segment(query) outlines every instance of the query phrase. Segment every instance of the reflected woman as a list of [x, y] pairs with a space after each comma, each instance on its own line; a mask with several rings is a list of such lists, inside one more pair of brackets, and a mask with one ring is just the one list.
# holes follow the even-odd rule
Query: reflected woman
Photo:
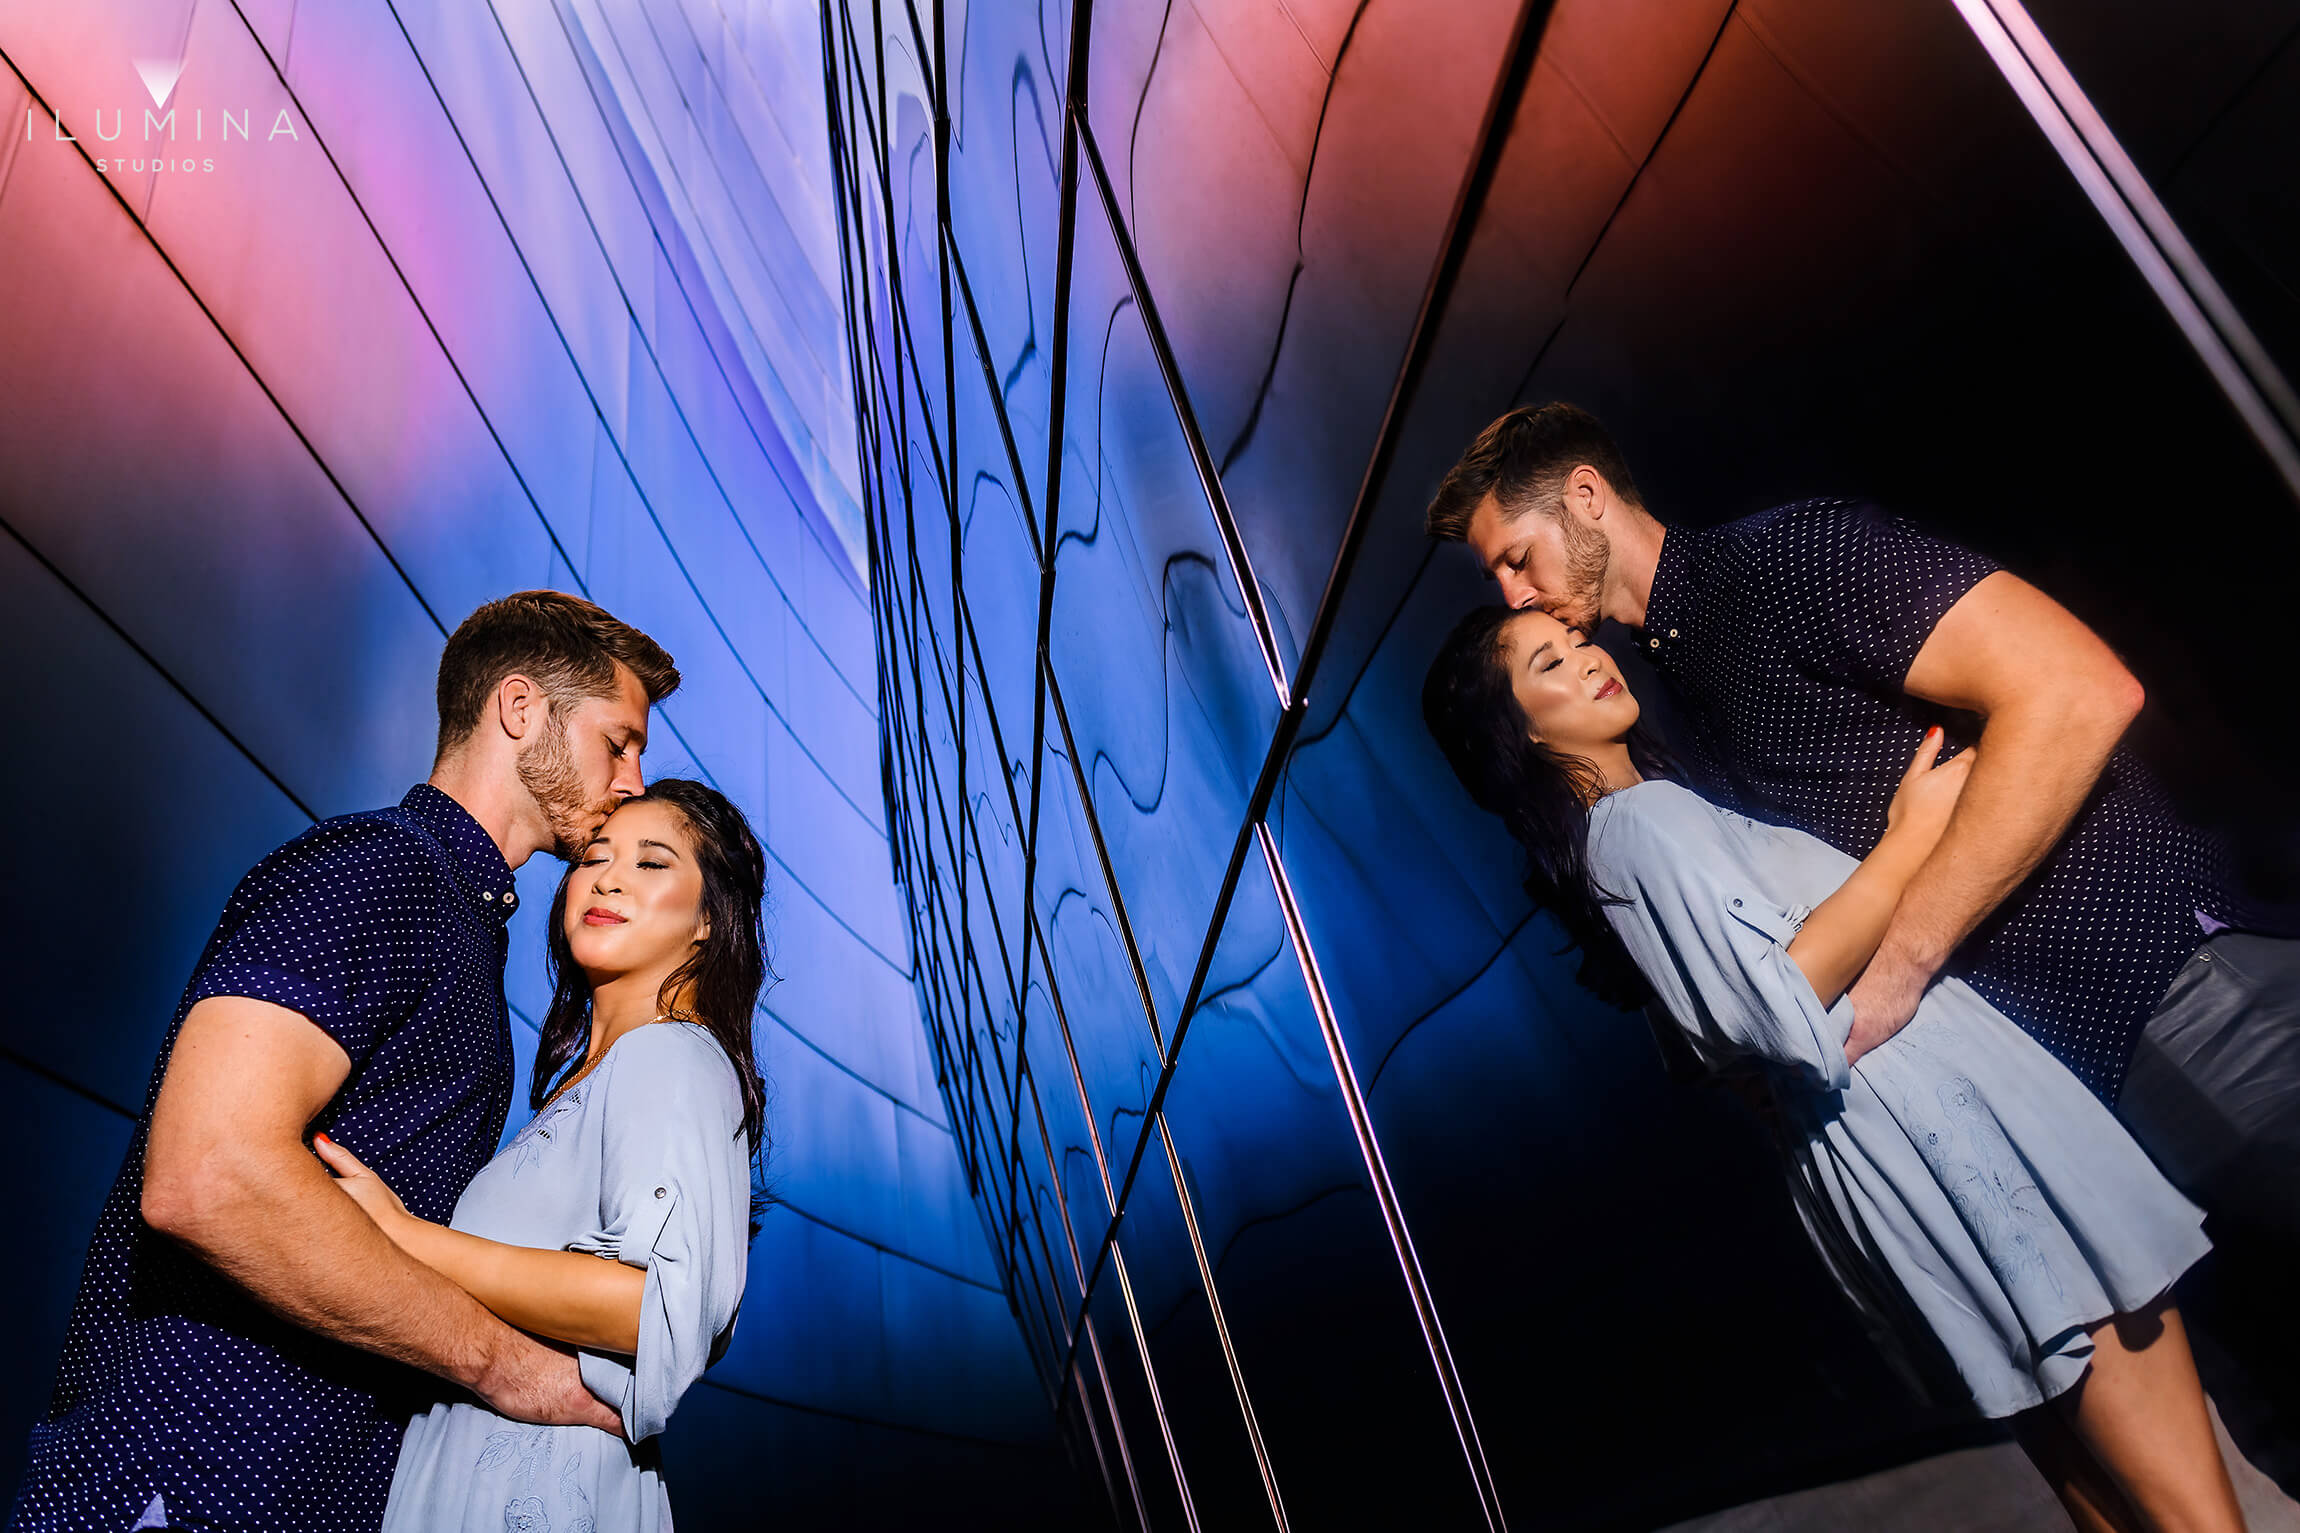
[[1424, 683], [1423, 718], [1473, 800], [1502, 819], [1527, 856], [1527, 888], [1584, 951], [1584, 979], [1620, 999], [1641, 979], [1710, 1064], [1761, 1061], [1785, 1106], [1799, 1153], [1846, 1226], [1889, 1267], [1986, 1415], [2007, 1418], [2081, 1530], [2241, 1530], [2243, 1525], [2169, 1286], [2208, 1250], [2199, 1211], [2171, 1187], [2096, 1097], [2020, 1028], [1953, 977], [1931, 987], [1909, 1027], [1851, 1060], [1848, 991], [1874, 952], [1905, 884], [1940, 839], [1968, 771], [1971, 753], [1938, 764], [1939, 731], [1927, 731], [1892, 803], [1886, 835], [1858, 862], [1810, 835], [1730, 814], [1661, 775], [1663, 760], [1638, 728], [1639, 706], [1603, 649], [1541, 611], [1473, 611], [1449, 636]]
[[560, 883], [548, 935], [555, 992], [542, 1030], [530, 1097], [537, 1114], [471, 1182], [445, 1227], [418, 1219], [358, 1160], [323, 1136], [314, 1146], [348, 1192], [404, 1251], [455, 1281], [509, 1323], [576, 1349], [584, 1383], [622, 1416], [622, 1438], [590, 1427], [524, 1425], [461, 1399], [434, 1404], [409, 1425], [386, 1507], [385, 1533], [667, 1531], [672, 1523], [654, 1441], [684, 1393], [726, 1347], [743, 1292], [752, 1212], [751, 1167], [764, 1139], [764, 1091], [753, 1061], [750, 1023], [766, 969], [760, 926], [765, 859], [740, 811], [704, 784], [662, 779], [618, 809]]

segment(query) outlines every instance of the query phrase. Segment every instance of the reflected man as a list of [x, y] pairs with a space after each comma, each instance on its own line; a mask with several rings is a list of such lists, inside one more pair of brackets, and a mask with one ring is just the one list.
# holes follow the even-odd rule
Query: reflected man
[[1846, 1051], [1854, 1060], [1905, 1025], [1935, 977], [1953, 973], [2018, 1022], [2119, 1113], [2174, 1180], [2214, 1214], [2217, 1239], [2239, 1231], [2289, 1251], [2300, 1248], [2300, 942], [2258, 932], [2212, 837], [2181, 821], [2155, 779], [2118, 741], [2143, 704], [2141, 685], [2099, 637], [2049, 596], [1980, 555], [1918, 531], [1871, 502], [1830, 498], [1785, 505], [1712, 528], [1665, 525], [1647, 510], [1620, 452], [1595, 417], [1566, 403], [1514, 409], [1484, 430], [1443, 480], [1426, 514], [1431, 535], [1466, 543], [1513, 607], [1537, 607], [1586, 632], [1608, 618], [1625, 625], [1681, 707], [1679, 756], [1698, 791], [1753, 818], [1796, 826], [1859, 858], [1878, 840], [1898, 778], [1928, 725], [1978, 753], [1965, 791], [1937, 848], [1908, 885], [1875, 957], [1849, 992], [1856, 1017]]

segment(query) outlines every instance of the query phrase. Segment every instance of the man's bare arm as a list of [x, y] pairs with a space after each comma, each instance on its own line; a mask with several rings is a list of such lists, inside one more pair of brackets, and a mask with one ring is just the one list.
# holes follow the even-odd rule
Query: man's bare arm
[[454, 1283], [500, 1317], [525, 1330], [583, 1348], [628, 1354], [637, 1350], [647, 1276], [641, 1267], [579, 1251], [531, 1247], [501, 1242], [419, 1218], [406, 1209], [399, 1196], [353, 1153], [323, 1134], [313, 1140], [318, 1157], [336, 1176], [335, 1186], [359, 1206], [397, 1247]]
[[1958, 944], [2032, 872], [2063, 835], [2143, 701], [2142, 687], [2101, 639], [2058, 603], [2017, 577], [2000, 570], [1975, 585], [1942, 618], [1914, 660], [1903, 687], [1912, 696], [1984, 717], [1978, 760], [1941, 842], [1908, 884], [1874, 959], [1850, 992], [1855, 1011], [1852, 1051], [1869, 1049], [1906, 1023], [1923, 992]]
[[399, 1251], [361, 1210], [335, 1190], [327, 1170], [303, 1147], [303, 1130], [347, 1079], [350, 1061], [334, 1039], [299, 1013], [249, 998], [218, 997], [200, 1001], [184, 1020], [154, 1108], [144, 1167], [141, 1214], [154, 1229], [177, 1239], [291, 1323], [350, 1345], [404, 1362], [471, 1389], [499, 1411], [525, 1420], [619, 1428], [617, 1415], [583, 1389], [574, 1361], [503, 1324], [453, 1283]]

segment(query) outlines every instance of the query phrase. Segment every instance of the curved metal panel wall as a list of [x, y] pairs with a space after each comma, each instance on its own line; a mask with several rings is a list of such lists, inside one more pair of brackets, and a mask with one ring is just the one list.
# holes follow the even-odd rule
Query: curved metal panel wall
[[[666, 1445], [681, 1516], [706, 1525], [910, 1525], [925, 1515], [1014, 1525], [1068, 1504], [1069, 1484], [977, 1214], [917, 1014], [878, 781], [879, 720], [815, 8], [781, 3], [109, 0], [0, 6], [0, 606], [27, 743], [18, 793], [51, 851], [43, 876], [7, 890], [8, 956], [39, 998], [10, 1008], [0, 1040], [0, 1154], [41, 1172], [15, 1260], [0, 1482], [12, 1488], [29, 1418], [44, 1399], [81, 1255], [176, 993], [236, 876], [312, 819], [394, 800], [430, 760], [432, 672], [445, 631], [478, 601], [527, 585], [583, 591], [661, 639], [688, 679], [660, 718], [650, 771], [705, 775], [745, 807], [770, 845], [775, 985], [758, 1020], [785, 1204], [766, 1219], [733, 1351], [689, 1398]], [[511, 985], [523, 1069], [543, 1001], [539, 929], [516, 923]], [[543, 909], [557, 868], [538, 858], [521, 875], [529, 906]]]
[[[2184, 776], [2195, 812], [2247, 831], [2271, 883], [2300, 866], [2275, 765], [2289, 725], [2157, 635], [2147, 511], [2131, 503], [2136, 415], [2278, 570], [2296, 536], [2280, 475], [1950, 0], [1847, 7], [1783, 0], [1496, 3], [830, 0], [826, 53], [878, 632], [891, 828], [939, 1071], [1003, 1274], [1071, 1442], [1124, 1526], [1643, 1526], [1985, 1436], [1905, 1401], [1820, 1274], [1755, 1127], [1708, 1089], [1667, 1081], [1643, 1026], [1581, 993], [1550, 921], [1530, 915], [1499, 828], [1462, 801], [1415, 712], [1421, 670], [1451, 618], [1482, 595], [1468, 561], [1422, 537], [1424, 498], [1475, 429], [1519, 399], [1574, 397], [1613, 423], [1661, 515], [1703, 523], [1809, 493], [1871, 492], [2000, 557], [2096, 621], [2215, 754]], [[2170, 102], [2122, 91], [2167, 137], [2231, 161], [2178, 211], [2220, 229], [2206, 246], [2268, 250], [2281, 226], [2224, 192], [2230, 176], [2274, 177], [2266, 140], [2233, 141], [2225, 123], [2270, 112], [2288, 30], [2234, 0]], [[2155, 29], [2069, 16], [2131, 78]], [[2222, 606], [2231, 644], [2266, 640], [2270, 607]]]

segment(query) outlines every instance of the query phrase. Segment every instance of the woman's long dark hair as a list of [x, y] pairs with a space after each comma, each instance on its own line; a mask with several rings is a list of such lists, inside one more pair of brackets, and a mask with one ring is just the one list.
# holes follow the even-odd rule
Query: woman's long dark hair
[[[1473, 801], [1501, 820], [1525, 854], [1524, 888], [1537, 906], [1552, 912], [1583, 957], [1578, 977], [1585, 986], [1614, 1005], [1633, 1008], [1651, 993], [1605, 917], [1604, 906], [1622, 902], [1595, 883], [1588, 862], [1589, 808], [1604, 791], [1603, 779], [1593, 762], [1537, 742], [1512, 685], [1502, 644], [1504, 627], [1518, 612], [1492, 605], [1468, 612], [1447, 637], [1424, 680], [1422, 708], [1424, 723]], [[1627, 737], [1632, 761], [1645, 776], [1674, 776], [1674, 764], [1641, 726]]]
[[[702, 878], [702, 904], [710, 934], [664, 982], [657, 999], [666, 1012], [684, 989], [688, 1003], [675, 1014], [707, 1028], [733, 1063], [743, 1099], [742, 1131], [755, 1158], [763, 1163], [768, 1145], [764, 1086], [755, 1064], [751, 1027], [758, 997], [769, 971], [762, 929], [765, 865], [763, 850], [740, 811], [714, 788], [689, 779], [658, 779], [630, 803], [656, 801], [672, 807], [691, 833]], [[548, 963], [554, 992], [543, 1022], [530, 1091], [530, 1108], [541, 1109], [565, 1076], [581, 1066], [591, 1031], [592, 986], [572, 957], [565, 934], [564, 914], [570, 886], [580, 868], [571, 867], [558, 886], [548, 928]]]

